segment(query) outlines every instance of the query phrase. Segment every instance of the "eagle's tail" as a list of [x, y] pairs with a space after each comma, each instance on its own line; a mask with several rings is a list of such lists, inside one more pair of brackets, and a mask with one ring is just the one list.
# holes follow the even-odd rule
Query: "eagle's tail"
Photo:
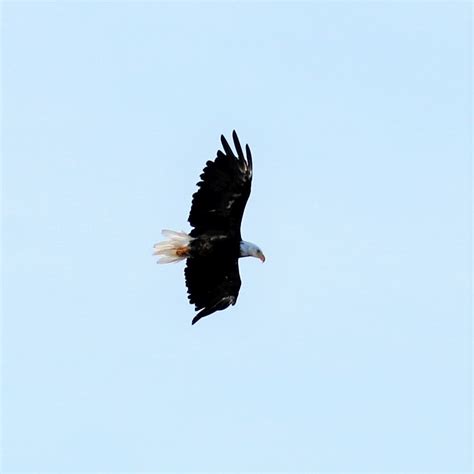
[[190, 250], [190, 243], [193, 239], [191, 236], [184, 232], [177, 232], [169, 230], [162, 230], [162, 234], [169, 239], [154, 245], [154, 255], [160, 256], [160, 259], [156, 262], [161, 264], [175, 262], [185, 259], [189, 256]]

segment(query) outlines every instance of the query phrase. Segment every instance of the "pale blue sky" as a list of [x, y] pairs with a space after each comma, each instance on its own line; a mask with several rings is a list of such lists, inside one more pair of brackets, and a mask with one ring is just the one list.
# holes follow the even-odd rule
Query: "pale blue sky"
[[[2, 5], [3, 166], [3, 471], [80, 471], [469, 471], [471, 467], [470, 177], [471, 7], [466, 3], [112, 3], [9, 3]], [[191, 196], [205, 161], [213, 158], [222, 132], [229, 136], [234, 127], [254, 152], [254, 189], [244, 218], [243, 237], [260, 245], [268, 259], [264, 265], [252, 258], [241, 261], [242, 289], [237, 306], [190, 326], [194, 311], [187, 303], [182, 264], [157, 267], [150, 253], [163, 228], [186, 230]]]

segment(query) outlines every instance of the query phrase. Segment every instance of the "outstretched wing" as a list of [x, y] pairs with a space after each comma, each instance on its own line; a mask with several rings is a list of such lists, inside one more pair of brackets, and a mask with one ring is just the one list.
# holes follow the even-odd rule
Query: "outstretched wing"
[[185, 271], [186, 284], [188, 289], [188, 294], [189, 302], [195, 305], [195, 311], [201, 310], [193, 319], [192, 324], [195, 324], [198, 320], [215, 312], [226, 308], [236, 303], [241, 284], [237, 259], [233, 259], [193, 257], [187, 259]]
[[232, 132], [237, 157], [222, 134], [221, 139], [224, 152], [218, 150], [215, 161], [208, 161], [201, 175], [201, 181], [196, 184], [200, 188], [193, 196], [191, 210], [188, 220], [192, 227], [191, 236], [196, 237], [209, 231], [220, 231], [238, 236], [240, 240], [240, 226], [246, 203], [250, 194], [252, 177], [252, 156], [247, 144], [245, 157], [236, 132]]

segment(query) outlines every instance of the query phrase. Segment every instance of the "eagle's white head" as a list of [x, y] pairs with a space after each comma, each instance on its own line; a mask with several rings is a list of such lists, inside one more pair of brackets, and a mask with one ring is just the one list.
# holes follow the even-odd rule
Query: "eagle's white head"
[[265, 262], [265, 257], [263, 253], [259, 247], [251, 242], [241, 241], [240, 244], [240, 257], [246, 257], [251, 256], [259, 259], [263, 262]]

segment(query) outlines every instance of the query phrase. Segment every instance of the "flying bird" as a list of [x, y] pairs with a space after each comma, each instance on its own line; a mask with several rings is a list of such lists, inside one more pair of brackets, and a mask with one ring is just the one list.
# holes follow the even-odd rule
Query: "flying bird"
[[232, 134], [236, 155], [223, 135], [221, 137], [223, 151], [219, 150], [214, 161], [208, 161], [197, 185], [199, 189], [193, 195], [191, 208], [188, 221], [193, 228], [190, 233], [163, 230], [162, 234], [169, 239], [154, 245], [154, 255], [161, 256], [157, 263], [169, 263], [186, 259], [185, 276], [189, 302], [195, 305], [195, 310], [199, 312], [192, 321], [193, 325], [202, 318], [236, 303], [241, 285], [238, 262], [238, 258], [252, 256], [265, 262], [265, 257], [259, 246], [241, 239], [241, 223], [245, 207], [251, 191], [252, 175], [252, 157], [250, 149], [246, 144], [245, 157], [237, 135], [234, 130]]

